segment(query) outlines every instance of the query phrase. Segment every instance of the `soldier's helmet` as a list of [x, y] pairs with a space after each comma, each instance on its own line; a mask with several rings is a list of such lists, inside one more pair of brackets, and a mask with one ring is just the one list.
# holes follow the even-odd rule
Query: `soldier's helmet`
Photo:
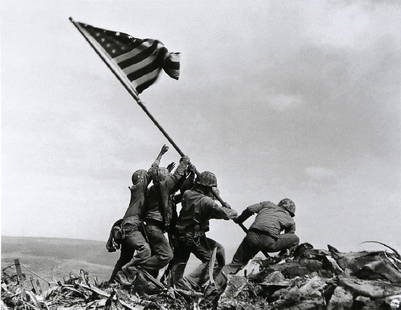
[[167, 168], [163, 167], [159, 167], [156, 172], [155, 176], [153, 177], [153, 181], [157, 183], [158, 182], [160, 182], [166, 179], [166, 177], [170, 174]]
[[278, 205], [283, 208], [289, 212], [291, 216], [295, 216], [295, 212], [296, 208], [295, 204], [292, 200], [288, 198], [285, 198], [281, 200]]
[[207, 171], [203, 171], [205, 172], [200, 173], [196, 180], [196, 183], [207, 187], [217, 187], [217, 179], [214, 173]]
[[148, 176], [148, 172], [146, 170], [142, 169], [135, 171], [132, 176], [132, 184], [134, 185], [141, 181], [146, 177]]

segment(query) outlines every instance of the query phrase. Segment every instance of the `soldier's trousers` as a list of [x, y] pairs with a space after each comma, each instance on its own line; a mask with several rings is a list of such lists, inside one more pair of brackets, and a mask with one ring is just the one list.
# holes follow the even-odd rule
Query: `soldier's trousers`
[[173, 257], [173, 253], [169, 243], [167, 239], [164, 235], [163, 231], [158, 225], [148, 224], [146, 227], [147, 237], [148, 237], [151, 250], [151, 256], [144, 260], [138, 265], [145, 269], [152, 275], [155, 277], [157, 277], [159, 270], [164, 267], [170, 262]]
[[187, 233], [178, 236], [175, 246], [174, 257], [172, 263], [171, 270], [172, 284], [177, 283], [183, 276], [185, 268], [191, 253], [192, 253], [203, 263], [199, 266], [187, 276], [185, 278], [194, 286], [201, 285], [208, 280], [209, 275], [207, 271], [207, 268], [213, 252], [214, 248], [217, 248], [216, 257], [213, 274], [217, 275], [225, 263], [225, 254], [223, 246], [214, 240], [209, 238], [204, 234], [195, 237], [193, 233]]
[[247, 264], [259, 251], [263, 250], [267, 252], [276, 252], [293, 247], [299, 244], [299, 237], [292, 233], [282, 234], [277, 237], [279, 238], [274, 238], [268, 235], [260, 233], [250, 230], [245, 237], [234, 255], [232, 262], [229, 264], [224, 266], [218, 275], [215, 280], [216, 284], [220, 287], [224, 286], [226, 282], [226, 276], [229, 274], [235, 274]]
[[149, 245], [145, 239], [142, 233], [138, 230], [134, 230], [127, 234], [125, 238], [121, 244], [121, 252], [120, 257], [115, 266], [109, 281], [112, 281], [117, 273], [125, 265], [129, 262], [139, 264], [151, 256], [151, 250]]

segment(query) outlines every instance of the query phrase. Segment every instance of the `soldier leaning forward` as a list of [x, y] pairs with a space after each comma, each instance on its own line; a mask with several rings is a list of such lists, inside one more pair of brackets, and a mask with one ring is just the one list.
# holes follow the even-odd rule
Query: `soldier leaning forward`
[[232, 262], [224, 267], [215, 279], [216, 284], [219, 290], [223, 290], [226, 284], [227, 275], [236, 273], [241, 269], [260, 251], [272, 252], [285, 251], [298, 245], [299, 239], [295, 232], [295, 222], [293, 218], [295, 215], [295, 205], [292, 200], [285, 198], [280, 201], [277, 205], [271, 202], [266, 201], [251, 205], [244, 210], [241, 215], [233, 220], [237, 223], [241, 223], [254, 214], [256, 214], [255, 221], [251, 226], [246, 236], [241, 243], [234, 255]]
[[121, 268], [132, 260], [139, 263], [151, 256], [151, 252], [150, 247], [144, 236], [142, 229], [141, 215], [144, 205], [148, 186], [151, 180], [152, 176], [158, 170], [161, 158], [167, 151], [168, 147], [164, 145], [156, 159], [149, 170], [138, 170], [133, 173], [132, 178], [132, 184], [129, 188], [131, 196], [129, 205], [123, 218], [114, 223], [111, 230], [109, 239], [106, 245], [106, 247], [109, 252], [114, 252], [121, 244], [121, 252], [120, 257], [115, 266], [109, 281], [114, 281], [116, 275]]
[[[217, 261], [214, 272], [217, 273], [224, 264], [224, 247], [212, 239], [206, 237], [206, 233], [209, 229], [209, 219], [221, 219], [228, 220], [236, 217], [237, 213], [233, 210], [229, 208], [219, 206], [211, 197], [213, 197], [213, 188], [217, 186], [217, 180], [215, 175], [211, 172], [205, 171], [200, 174], [197, 179], [193, 188], [184, 192], [182, 200], [182, 208], [179, 215], [176, 226], [177, 231], [175, 253], [175, 262], [172, 268], [172, 280], [173, 284], [188, 286], [188, 282], [191, 288], [197, 288], [204, 283], [207, 279], [208, 274], [204, 272], [211, 258], [213, 250], [216, 246], [218, 255], [216, 255]], [[192, 253], [203, 263], [187, 277], [183, 278], [184, 269], [191, 253]]]
[[138, 266], [143, 268], [156, 278], [159, 270], [169, 263], [173, 256], [172, 250], [168, 241], [164, 234], [169, 229], [172, 217], [174, 204], [171, 197], [177, 189], [180, 180], [184, 177], [190, 160], [187, 156], [181, 157], [181, 161], [172, 175], [166, 168], [159, 168], [153, 179], [153, 184], [148, 190], [143, 214], [143, 218], [146, 224], [146, 232], [151, 249], [151, 256], [139, 262], [134, 262], [128, 264], [131, 266]]

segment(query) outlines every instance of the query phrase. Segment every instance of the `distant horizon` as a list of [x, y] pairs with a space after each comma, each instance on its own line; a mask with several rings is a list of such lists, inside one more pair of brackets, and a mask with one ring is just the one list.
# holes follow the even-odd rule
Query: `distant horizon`
[[[84, 239], [77, 238], [61, 237], [57, 237], [29, 236], [23, 236], [5, 235], [1, 235], [1, 238], [27, 238], [48, 239], [71, 240], [82, 241], [86, 241], [102, 243], [106, 244], [106, 240]], [[378, 244], [372, 243], [363, 243], [365, 244], [360, 243], [360, 244], [355, 245], [355, 249], [349, 251], [355, 251], [359, 250], [360, 251], [362, 249], [356, 249], [362, 247], [366, 248], [366, 250], [373, 248], [378, 248], [378, 247], [383, 249], [386, 248]], [[399, 247], [396, 245], [390, 244], [385, 241], [379, 240], [365, 240], [368, 241], [376, 241], [381, 242], [400, 251], [401, 251], [401, 247]], [[229, 252], [233, 252], [236, 250], [236, 246], [232, 246], [234, 247], [223, 247]], [[337, 244], [330, 244], [330, 245], [335, 247], [339, 249], [338, 250], [342, 251], [341, 245]], [[316, 249], [321, 249], [323, 248], [316, 247], [312, 244]], [[261, 253], [258, 254], [261, 255]]]
[[51, 237], [45, 236], [26, 236], [20, 235], [22, 236], [14, 235], [1, 235], [1, 238], [34, 238], [53, 239], [60, 239], [77, 240], [88, 241], [103, 242], [106, 244], [107, 239], [106, 241], [105, 241], [93, 239], [83, 239], [79, 238], [63, 237], [55, 237], [49, 236]]

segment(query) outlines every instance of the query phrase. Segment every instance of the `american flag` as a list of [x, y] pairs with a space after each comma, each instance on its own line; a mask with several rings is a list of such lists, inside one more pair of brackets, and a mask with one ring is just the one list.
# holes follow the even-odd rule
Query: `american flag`
[[80, 22], [74, 22], [78, 27], [91, 42], [95, 41], [98, 48], [100, 47], [105, 55], [128, 79], [137, 93], [140, 93], [154, 83], [157, 79], [162, 68], [170, 77], [178, 80], [179, 76], [179, 53], [169, 53], [166, 47], [160, 41], [151, 39], [141, 39], [135, 38], [125, 33], [112, 31], [99, 28]]

